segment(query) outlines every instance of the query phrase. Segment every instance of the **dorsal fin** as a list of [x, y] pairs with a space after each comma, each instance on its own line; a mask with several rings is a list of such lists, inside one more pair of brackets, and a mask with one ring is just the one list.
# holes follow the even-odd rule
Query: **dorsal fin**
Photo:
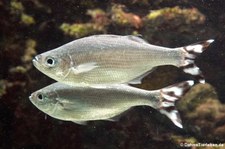
[[142, 35], [136, 35], [138, 36], [132, 35], [131, 35], [124, 36], [130, 40], [140, 43], [149, 44], [148, 42], [141, 38], [139, 37]]

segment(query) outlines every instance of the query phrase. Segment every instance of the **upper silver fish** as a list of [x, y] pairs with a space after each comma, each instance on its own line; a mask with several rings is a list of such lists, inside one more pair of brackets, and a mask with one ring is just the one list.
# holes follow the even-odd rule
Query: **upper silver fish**
[[178, 127], [182, 128], [181, 120], [178, 112], [175, 107], [174, 102], [182, 97], [194, 83], [194, 81], [185, 81], [180, 83], [169, 86], [160, 90], [148, 91], [140, 89], [123, 84], [116, 84], [98, 87], [92, 87], [82, 86], [84, 87], [72, 86], [66, 85], [58, 82], [50, 85], [31, 94], [30, 99], [33, 104], [39, 109], [49, 115], [55, 118], [67, 121], [72, 121], [81, 124], [87, 121], [94, 120], [113, 120], [114, 117], [119, 115], [132, 107], [145, 105], [150, 106], [158, 110], [162, 113], [166, 115]]
[[152, 45], [137, 36], [101, 35], [95, 35], [76, 40], [52, 50], [38, 55], [32, 60], [35, 67], [48, 76], [60, 82], [71, 85], [82, 85], [105, 84], [114, 84], [123, 83], [138, 84], [142, 78], [148, 74], [152, 68], [162, 65], [173, 65], [181, 67], [187, 73], [194, 75], [200, 79], [199, 82], [204, 82], [201, 72], [198, 67], [194, 63], [194, 59], [214, 40], [209, 40], [184, 47], [178, 48], [169, 48]]

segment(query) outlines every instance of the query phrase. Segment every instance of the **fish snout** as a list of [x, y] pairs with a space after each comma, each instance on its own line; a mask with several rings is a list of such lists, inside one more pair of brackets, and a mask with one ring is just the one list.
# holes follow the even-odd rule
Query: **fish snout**
[[36, 55], [32, 61], [34, 65], [39, 62], [41, 61], [42, 56], [41, 55], [37, 55], [37, 57]]
[[32, 93], [29, 97], [30, 102], [34, 104], [35, 103], [34, 100], [34, 94]]
[[34, 98], [34, 93], [33, 93], [29, 96], [29, 100], [32, 101]]

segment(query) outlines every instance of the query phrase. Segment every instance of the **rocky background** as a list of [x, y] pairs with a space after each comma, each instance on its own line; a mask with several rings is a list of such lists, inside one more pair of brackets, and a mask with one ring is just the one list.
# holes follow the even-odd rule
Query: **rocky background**
[[[0, 149], [115, 149], [133, 149], [162, 148], [167, 149], [182, 148], [182, 144], [195, 143], [225, 143], [225, 35], [225, 1], [221, 0], [120, 0], [48, 0], [0, 0], [0, 124]], [[65, 122], [51, 118], [40, 111], [29, 101], [28, 96], [33, 92], [55, 81], [42, 74], [32, 66], [31, 60], [36, 54], [44, 52], [78, 38], [85, 36], [102, 33], [128, 35], [139, 35], [152, 44], [170, 47], [177, 47], [187, 45], [202, 40], [215, 39], [214, 43], [197, 59], [197, 64], [201, 69], [206, 78], [207, 83], [194, 86], [177, 104], [185, 129], [180, 129], [173, 125], [171, 121], [150, 107], [138, 107], [134, 108], [121, 118], [119, 122], [94, 121], [85, 126], [81, 126], [70, 122]], [[137, 87], [149, 90], [157, 89], [191, 78], [175, 66], [161, 66], [144, 79], [142, 84]], [[214, 147], [201, 147], [210, 149]]]

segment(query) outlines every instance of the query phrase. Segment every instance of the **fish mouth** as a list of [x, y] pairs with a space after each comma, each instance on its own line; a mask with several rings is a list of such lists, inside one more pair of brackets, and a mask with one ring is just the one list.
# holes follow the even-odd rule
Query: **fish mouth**
[[30, 95], [29, 98], [30, 102], [35, 105], [33, 98], [33, 95]]
[[29, 100], [32, 101], [33, 101], [33, 95], [32, 93], [29, 97]]
[[40, 56], [35, 56], [33, 60], [34, 61], [39, 61], [40, 60]]
[[37, 67], [39, 58], [36, 56], [35, 57], [32, 61], [33, 65], [36, 67]]

